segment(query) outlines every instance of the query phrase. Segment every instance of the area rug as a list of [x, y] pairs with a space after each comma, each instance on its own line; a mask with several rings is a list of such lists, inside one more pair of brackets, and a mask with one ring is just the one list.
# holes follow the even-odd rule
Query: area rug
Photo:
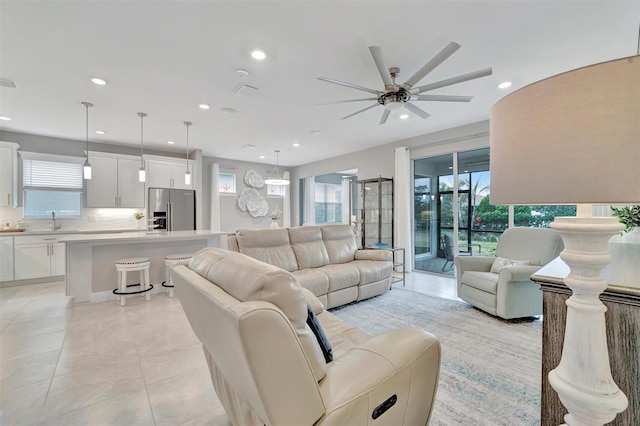
[[531, 319], [505, 321], [489, 315], [465, 303], [433, 297], [400, 288], [395, 288], [389, 292], [371, 299], [330, 310], [339, 318], [360, 327], [369, 333], [376, 334], [389, 329], [406, 327], [422, 329], [435, 334], [441, 342], [442, 358], [439, 385], [430, 425], [540, 425], [541, 357], [541, 320]]

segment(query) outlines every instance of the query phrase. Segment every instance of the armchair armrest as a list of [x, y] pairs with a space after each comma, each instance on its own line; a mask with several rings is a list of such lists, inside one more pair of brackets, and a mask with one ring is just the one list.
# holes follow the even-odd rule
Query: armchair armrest
[[381, 249], [368, 250], [366, 249], [356, 250], [355, 257], [356, 260], [363, 260], [386, 261], [392, 261], [393, 257], [392, 252], [387, 250]]
[[484, 257], [462, 256], [456, 256], [454, 259], [454, 264], [456, 269], [456, 273], [458, 288], [458, 296], [460, 293], [461, 280], [465, 271], [472, 271], [489, 272], [495, 260], [495, 257]]
[[371, 338], [343, 354], [328, 365], [325, 378], [318, 383], [327, 414], [325, 420], [327, 424], [366, 424], [371, 417], [371, 409], [395, 394], [398, 398], [397, 407], [403, 407], [400, 411], [391, 409], [381, 417], [382, 424], [412, 424], [402, 417], [394, 418], [400, 413], [404, 416], [403, 409], [409, 405], [419, 406], [416, 410], [428, 410], [433, 402], [438, 380], [440, 364], [440, 343], [434, 335], [416, 329], [396, 329], [382, 333]]
[[528, 281], [533, 274], [538, 271], [542, 267], [539, 265], [514, 265], [503, 268], [500, 272], [500, 281], [508, 282], [511, 281]]

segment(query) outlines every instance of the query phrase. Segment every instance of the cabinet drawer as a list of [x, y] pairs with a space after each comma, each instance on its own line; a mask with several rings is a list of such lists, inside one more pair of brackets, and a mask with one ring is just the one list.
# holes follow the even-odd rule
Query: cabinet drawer
[[47, 244], [56, 243], [63, 237], [67, 236], [67, 234], [57, 234], [55, 235], [44, 235], [22, 236], [18, 236], [14, 237], [14, 245], [37, 244]]

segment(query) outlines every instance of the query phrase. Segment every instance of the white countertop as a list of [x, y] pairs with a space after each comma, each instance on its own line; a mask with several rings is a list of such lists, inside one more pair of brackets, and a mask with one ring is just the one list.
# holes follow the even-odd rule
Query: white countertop
[[48, 230], [27, 230], [19, 232], [4, 232], [0, 233], [0, 237], [7, 236], [23, 236], [46, 235], [88, 234], [122, 233], [125, 232], [142, 232], [138, 229], [130, 228], [125, 228], [121, 229], [57, 229], [56, 231]]
[[160, 231], [146, 232], [142, 231], [138, 232], [87, 234], [74, 234], [66, 236], [58, 241], [62, 243], [108, 243], [131, 242], [151, 242], [160, 240], [164, 241], [169, 240], [188, 240], [205, 239], [211, 237], [230, 234], [225, 231], [203, 230], [192, 230], [190, 231]]

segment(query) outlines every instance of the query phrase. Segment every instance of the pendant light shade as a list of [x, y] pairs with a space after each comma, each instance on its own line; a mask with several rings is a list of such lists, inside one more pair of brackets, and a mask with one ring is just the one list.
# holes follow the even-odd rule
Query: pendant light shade
[[185, 121], [183, 123], [186, 127], [186, 155], [187, 167], [184, 178], [185, 185], [191, 185], [191, 173], [189, 169], [189, 126], [193, 124], [191, 123], [193, 122]]
[[276, 167], [270, 170], [267, 170], [267, 178], [265, 179], [265, 183], [271, 185], [286, 186], [290, 184], [289, 177], [289, 172], [283, 171], [279, 168], [279, 150], [275, 150], [277, 163]]
[[83, 168], [83, 176], [85, 180], [90, 180], [92, 176], [92, 172], [91, 165], [88, 159], [88, 145], [89, 123], [89, 114], [88, 109], [94, 105], [86, 101], [81, 103], [85, 107], [86, 113], [86, 159]]
[[146, 180], [146, 173], [143, 156], [143, 120], [147, 115], [147, 114], [143, 112], [139, 112], [136, 114], [140, 117], [141, 127], [141, 166], [139, 170], [139, 182], [145, 182]]

